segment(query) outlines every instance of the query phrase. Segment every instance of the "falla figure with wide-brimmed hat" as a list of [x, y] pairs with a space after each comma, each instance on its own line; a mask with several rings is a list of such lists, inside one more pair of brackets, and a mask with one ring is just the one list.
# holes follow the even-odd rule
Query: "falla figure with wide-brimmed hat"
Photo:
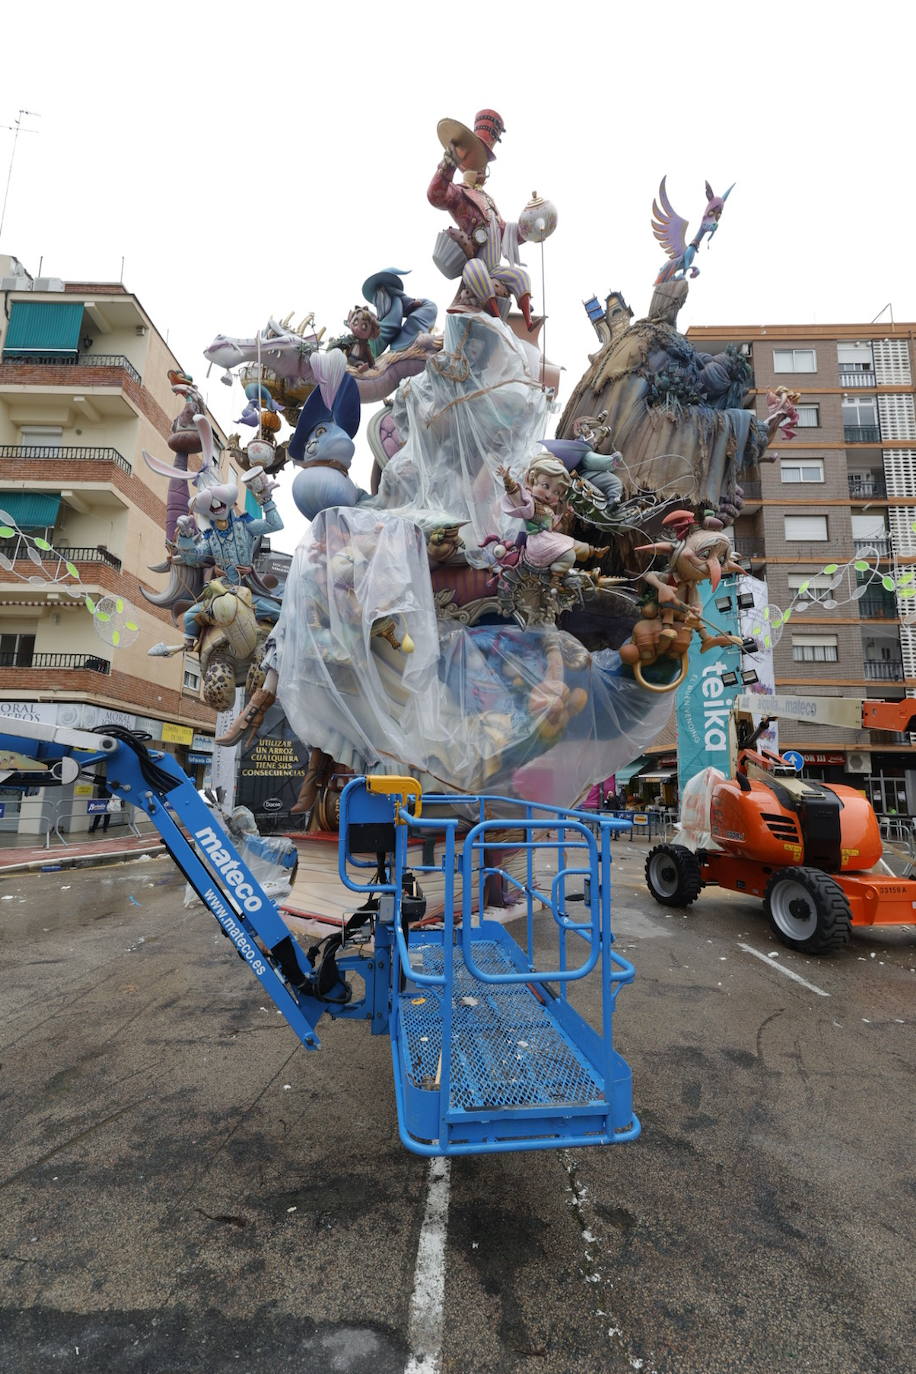
[[[495, 148], [506, 128], [498, 112], [486, 108], [476, 113], [473, 130], [454, 119], [441, 119], [436, 130], [445, 152], [427, 191], [428, 199], [434, 207], [448, 211], [458, 227], [448, 232], [466, 254], [459, 300], [466, 298], [467, 308], [483, 309], [501, 319], [499, 299], [514, 295], [530, 332], [538, 326], [531, 313], [530, 277], [519, 262], [518, 245], [526, 236], [518, 224], [504, 222], [493, 199], [484, 189], [491, 161], [495, 160]], [[462, 172], [462, 183], [454, 182], [457, 171]]]

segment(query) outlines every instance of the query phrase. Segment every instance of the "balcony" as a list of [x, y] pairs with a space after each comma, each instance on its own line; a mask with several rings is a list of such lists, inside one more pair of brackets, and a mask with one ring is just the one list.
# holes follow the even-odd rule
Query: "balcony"
[[128, 474], [132, 473], [132, 464], [113, 447], [68, 446], [0, 445], [0, 459], [15, 459], [23, 462], [56, 460], [77, 461], [112, 464]]
[[874, 388], [876, 384], [876, 376], [873, 370], [849, 371], [841, 369], [839, 375], [839, 386], [846, 388]]
[[29, 366], [74, 366], [123, 370], [137, 383], [141, 383], [141, 375], [126, 356], [88, 353], [79, 353], [74, 355], [52, 354], [24, 354], [20, 352], [8, 353], [4, 350], [2, 360], [5, 364], [23, 364]]
[[110, 674], [111, 668], [110, 662], [96, 656], [82, 653], [34, 653], [28, 663], [21, 661], [16, 654], [0, 654], [0, 669], [9, 668], [27, 670], [42, 669], [59, 670], [64, 669], [89, 670], [104, 675]]
[[870, 660], [866, 659], [864, 663], [864, 674], [866, 679], [874, 681], [891, 682], [903, 682], [903, 666], [901, 661]]
[[850, 498], [855, 499], [875, 498], [886, 499], [887, 494], [884, 473], [876, 472], [870, 476], [851, 475], [847, 478]]
[[885, 536], [866, 539], [853, 539], [855, 553], [857, 557], [868, 556], [883, 558], [891, 557], [892, 547], [890, 538]]
[[877, 425], [854, 425], [844, 425], [844, 443], [848, 444], [867, 443], [879, 443], [881, 438], [880, 429]]
[[742, 533], [735, 532], [734, 541], [738, 554], [751, 561], [761, 561], [766, 559], [765, 542], [760, 536], [751, 536], [745, 537]]
[[[56, 564], [63, 560], [77, 564], [82, 563], [102, 563], [119, 572], [122, 567], [121, 560], [103, 547], [67, 547], [41, 551], [21, 536], [14, 539], [0, 539], [0, 556], [11, 562], [28, 560], [33, 563]], [[0, 492], [0, 502], [2, 502], [2, 492]]]
[[892, 597], [866, 595], [860, 599], [859, 604], [860, 618], [867, 619], [897, 620], [898, 616], [896, 604]]

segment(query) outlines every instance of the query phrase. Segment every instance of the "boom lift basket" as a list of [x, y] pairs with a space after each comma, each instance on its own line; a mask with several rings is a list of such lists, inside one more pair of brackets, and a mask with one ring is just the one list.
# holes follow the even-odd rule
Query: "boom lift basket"
[[[70, 781], [104, 763], [111, 792], [147, 813], [179, 868], [307, 1049], [318, 1049], [317, 1024], [324, 1015], [369, 1020], [373, 1034], [390, 1034], [400, 1135], [407, 1148], [424, 1155], [449, 1155], [622, 1142], [637, 1137], [640, 1127], [632, 1109], [631, 1070], [613, 1046], [612, 1017], [620, 987], [634, 978], [634, 966], [614, 952], [610, 918], [611, 835], [629, 822], [502, 797], [422, 795], [414, 779], [377, 776], [353, 779], [342, 792], [338, 868], [343, 886], [365, 899], [340, 932], [303, 950], [221, 825], [173, 758], [148, 748], [144, 737], [113, 726], [90, 732], [34, 723], [8, 723], [0, 745], [21, 761], [4, 780], [6, 787]], [[493, 882], [515, 887], [520, 904], [509, 919], [524, 930], [519, 943], [487, 911], [487, 891]], [[445, 891], [441, 916], [427, 918], [419, 879], [432, 874]], [[408, 867], [408, 839], [421, 837], [423, 861]], [[349, 975], [358, 975], [365, 993], [355, 1001]], [[582, 1014], [588, 996], [598, 1029]]]

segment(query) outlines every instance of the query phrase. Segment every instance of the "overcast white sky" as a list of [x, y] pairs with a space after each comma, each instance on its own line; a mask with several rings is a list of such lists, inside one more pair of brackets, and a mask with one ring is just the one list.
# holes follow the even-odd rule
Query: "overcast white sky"
[[[488, 186], [505, 218], [515, 218], [534, 188], [555, 201], [560, 225], [545, 247], [548, 354], [567, 369], [562, 400], [596, 344], [580, 302], [618, 287], [641, 315], [663, 257], [649, 230], [651, 202], [664, 173], [674, 208], [696, 227], [707, 177], [717, 193], [737, 182], [679, 324], [869, 321], [890, 301], [897, 321], [916, 319], [912, 239], [916, 193], [913, 169], [913, 17], [908, 4], [810, 0], [754, 6], [720, 3], [623, 6], [568, 0], [549, 6], [462, 6], [401, 0], [392, 6], [196, 3], [174, 6], [52, 2], [7, 22], [0, 124], [12, 124], [20, 107], [38, 113], [19, 140], [0, 251], [16, 254], [32, 272], [83, 280], [118, 280], [137, 294], [188, 370], [204, 381], [202, 350], [216, 333], [251, 334], [273, 314], [316, 312], [317, 322], [338, 333], [366, 275], [384, 266], [414, 269], [407, 286], [446, 305], [453, 291], [429, 259], [436, 232], [451, 221], [426, 203], [425, 190], [440, 155], [435, 124], [445, 115], [470, 123], [483, 105], [499, 109], [507, 128]], [[213, 372], [203, 388], [213, 410], [228, 429], [244, 404], [240, 387], [229, 393]], [[290, 525], [274, 546], [293, 548], [305, 524], [285, 500]], [[0, 195], [6, 178], [13, 133], [0, 130]], [[525, 249], [540, 309], [540, 249]], [[368, 468], [358, 459], [353, 475], [366, 482]]]

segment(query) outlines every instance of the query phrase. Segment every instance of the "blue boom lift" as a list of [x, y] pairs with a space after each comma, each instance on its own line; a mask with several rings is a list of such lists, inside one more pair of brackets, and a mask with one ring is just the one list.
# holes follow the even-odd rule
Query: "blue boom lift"
[[[306, 1048], [318, 1049], [317, 1025], [324, 1015], [369, 1020], [372, 1033], [390, 1035], [400, 1136], [406, 1148], [423, 1155], [454, 1155], [613, 1143], [634, 1139], [641, 1129], [632, 1109], [631, 1070], [613, 1046], [612, 1017], [620, 987], [634, 978], [633, 965], [613, 952], [610, 918], [612, 831], [627, 828], [627, 822], [501, 797], [422, 796], [416, 780], [386, 776], [355, 777], [341, 794], [338, 874], [346, 887], [363, 899], [339, 931], [305, 949], [297, 942], [213, 813], [171, 756], [148, 748], [145, 737], [112, 725], [90, 732], [49, 725], [5, 722], [0, 737], [0, 779], [5, 787], [65, 784], [103, 764], [111, 793], [147, 813], [173, 859]], [[515, 886], [524, 905], [524, 944], [484, 915], [486, 881], [494, 875]], [[442, 918], [429, 922], [417, 874], [438, 873], [445, 889]], [[576, 989], [587, 978], [597, 990], [601, 1029], [594, 1029], [571, 1003]], [[509, 846], [521, 859], [521, 879], [499, 866], [499, 852]], [[423, 863], [408, 865], [408, 836], [424, 838]], [[353, 994], [357, 976], [365, 991]]]

